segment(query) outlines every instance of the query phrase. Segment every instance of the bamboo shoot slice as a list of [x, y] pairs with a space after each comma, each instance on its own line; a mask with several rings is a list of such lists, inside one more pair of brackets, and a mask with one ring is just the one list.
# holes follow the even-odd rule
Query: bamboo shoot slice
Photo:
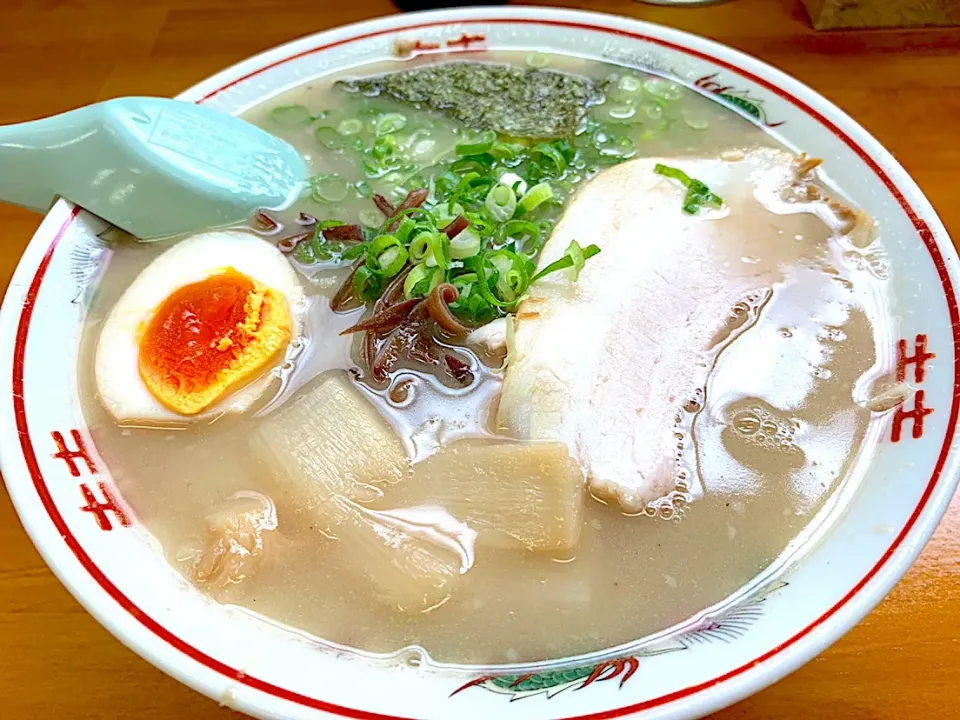
[[404, 612], [415, 613], [428, 612], [445, 603], [451, 596], [456, 582], [473, 564], [473, 549], [476, 533], [439, 507], [420, 507], [391, 512], [375, 512], [343, 497], [335, 497], [327, 509], [327, 517], [331, 520], [343, 551], [352, 557], [347, 566], [368, 578], [382, 601]]
[[426, 460], [415, 465], [410, 480], [387, 491], [381, 503], [391, 507], [427, 504], [443, 506], [455, 517], [482, 531], [478, 541], [485, 544], [495, 542], [498, 533], [508, 535], [534, 551], [570, 550], [577, 544], [581, 528], [585, 481], [583, 473], [562, 442], [479, 441], [465, 440], [448, 445]]
[[408, 472], [409, 462], [405, 447], [396, 432], [345, 374], [335, 373], [325, 378], [315, 387], [278, 411], [265, 418], [254, 435], [254, 450], [270, 469], [278, 468], [286, 480], [278, 482], [280, 495], [291, 501], [305, 512], [327, 502], [335, 495], [359, 502], [368, 502], [381, 495], [383, 486], [398, 482]]
[[319, 385], [261, 423], [253, 439], [254, 451], [268, 467], [280, 470], [274, 474], [275, 495], [307, 517], [329, 538], [339, 540], [339, 549], [348, 559], [347, 566], [370, 580], [379, 599], [405, 612], [426, 612], [449, 599], [456, 579], [472, 565], [475, 533], [440, 508], [413, 508], [388, 513], [371, 511], [360, 504], [381, 495], [381, 488], [399, 481], [408, 471], [409, 463], [404, 446], [396, 433], [346, 376], [336, 374], [324, 379]]

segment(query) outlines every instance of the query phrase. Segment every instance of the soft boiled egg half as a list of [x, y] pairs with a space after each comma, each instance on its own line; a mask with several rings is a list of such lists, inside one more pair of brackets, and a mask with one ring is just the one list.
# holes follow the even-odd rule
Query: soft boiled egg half
[[241, 231], [217, 231], [196, 235], [173, 246], [147, 266], [127, 289], [106, 319], [97, 345], [95, 373], [99, 394], [106, 409], [119, 421], [174, 422], [210, 412], [244, 412], [270, 387], [275, 375], [271, 372], [282, 360], [291, 342], [302, 334], [303, 292], [294, 269], [278, 249], [252, 233]]

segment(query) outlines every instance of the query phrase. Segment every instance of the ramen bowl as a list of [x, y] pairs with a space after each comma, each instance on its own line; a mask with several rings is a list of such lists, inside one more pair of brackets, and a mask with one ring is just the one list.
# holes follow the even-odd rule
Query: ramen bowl
[[[384, 18], [310, 36], [245, 60], [186, 91], [178, 97], [235, 114], [314, 77], [406, 53], [478, 58], [488, 50], [540, 51], [610, 61], [671, 79], [730, 106], [776, 134], [787, 146], [828, 160], [830, 178], [881, 227], [896, 319], [882, 340], [890, 370], [913, 391], [871, 426], [877, 448], [869, 468], [835, 498], [839, 509], [812, 532], [786, 568], [718, 609], [707, 610], [682, 628], [582, 657], [487, 669], [432, 664], [415, 652], [375, 659], [290, 632], [247, 611], [213, 602], [176, 573], [122, 499], [81, 412], [78, 352], [87, 309], [111, 254], [101, 239], [112, 231], [101, 221], [62, 199], [51, 209], [24, 254], [6, 296], [0, 320], [0, 376], [5, 400], [0, 408], [0, 460], [7, 488], [27, 531], [51, 568], [82, 604], [123, 643], [172, 676], [226, 706], [262, 718], [523, 718], [685, 718], [701, 716], [742, 699], [788, 674], [836, 641], [883, 598], [919, 554], [951, 499], [958, 480], [956, 442], [960, 373], [960, 318], [955, 297], [959, 262], [949, 236], [917, 186], [887, 151], [847, 115], [800, 82], [746, 55], [695, 36], [621, 17], [550, 9], [472, 8]], [[542, 618], [558, 635], [565, 632], [561, 618]]]

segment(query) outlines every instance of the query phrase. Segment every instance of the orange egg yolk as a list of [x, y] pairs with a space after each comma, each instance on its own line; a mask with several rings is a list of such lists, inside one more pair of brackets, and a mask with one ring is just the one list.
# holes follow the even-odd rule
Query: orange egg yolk
[[291, 317], [287, 301], [282, 295], [232, 268], [176, 290], [159, 305], [143, 332], [139, 343], [139, 366], [140, 376], [152, 394], [168, 408], [185, 415], [192, 415], [200, 412], [225, 395], [250, 381], [288, 345], [291, 335]]

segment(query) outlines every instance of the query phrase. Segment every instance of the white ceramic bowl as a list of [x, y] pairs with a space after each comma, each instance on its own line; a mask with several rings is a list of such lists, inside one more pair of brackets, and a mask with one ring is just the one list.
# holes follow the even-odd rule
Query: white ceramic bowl
[[[919, 391], [878, 425], [880, 453], [837, 519], [785, 575], [724, 613], [705, 614], [683, 635], [645, 639], [610, 652], [548, 668], [517, 668], [507, 677], [478, 677], [476, 672], [365, 660], [284, 632], [247, 614], [209, 601], [170, 569], [145, 531], [126, 513], [87, 430], [77, 397], [77, 350], [86, 304], [110, 255], [96, 237], [106, 229], [99, 220], [61, 200], [49, 213], [25, 253], [6, 296], [0, 320], [0, 406], [0, 459], [6, 484], [25, 527], [50, 566], [85, 607], [128, 646], [175, 677], [224, 704], [261, 717], [438, 718], [682, 718], [704, 715], [770, 684], [819, 653], [865, 615], [905, 572], [933, 531], [957, 485], [956, 439], [960, 374], [960, 322], [955, 291], [958, 280], [958, 256], [933, 209], [897, 162], [853, 120], [807, 87], [759, 61], [703, 39], [625, 18], [547, 9], [476, 8], [386, 18], [310, 36], [242, 62], [179, 96], [235, 113], [305, 79], [390, 56], [398, 40], [446, 54], [484, 48], [539, 49], [616, 61], [674, 78], [740, 107], [778, 132], [789, 145], [826, 159], [829, 176], [880, 222], [899, 322], [885, 342], [891, 372], [901, 356], [903, 374]], [[918, 346], [933, 355], [919, 365], [911, 360]]]

